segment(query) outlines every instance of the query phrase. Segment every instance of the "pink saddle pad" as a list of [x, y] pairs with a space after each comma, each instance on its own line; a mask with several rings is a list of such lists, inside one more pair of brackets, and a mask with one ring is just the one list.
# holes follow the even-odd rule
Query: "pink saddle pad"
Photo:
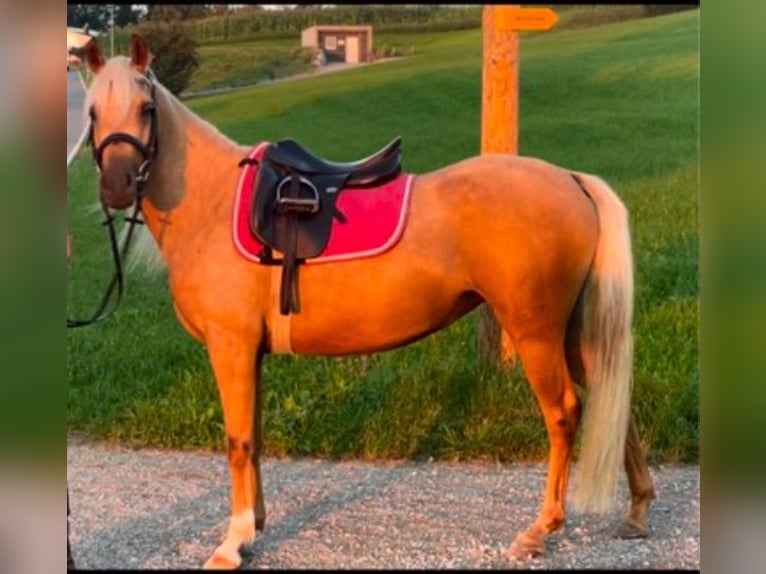
[[[347, 217], [345, 223], [333, 219], [330, 239], [325, 249], [318, 257], [307, 260], [308, 264], [377, 256], [392, 248], [400, 239], [406, 226], [411, 194], [415, 175], [401, 174], [379, 187], [361, 189], [350, 187], [343, 190], [336, 203], [337, 209]], [[263, 246], [251, 231], [250, 222], [255, 191], [254, 187], [258, 169], [257, 165], [244, 165], [236, 193], [233, 223], [233, 240], [240, 254], [250, 261], [261, 263], [260, 255]], [[263, 142], [253, 148], [248, 156], [252, 159], [260, 159], [269, 143]]]

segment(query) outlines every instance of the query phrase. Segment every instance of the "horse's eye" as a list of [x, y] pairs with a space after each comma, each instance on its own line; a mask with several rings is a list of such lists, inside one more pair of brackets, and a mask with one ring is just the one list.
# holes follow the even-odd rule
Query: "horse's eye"
[[152, 114], [156, 110], [156, 106], [152, 103], [147, 103], [142, 106], [142, 114], [144, 115], [148, 115]]

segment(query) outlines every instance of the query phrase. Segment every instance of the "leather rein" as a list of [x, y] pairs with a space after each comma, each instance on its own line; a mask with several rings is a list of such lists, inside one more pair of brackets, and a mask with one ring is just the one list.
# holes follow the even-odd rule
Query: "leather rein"
[[[121, 301], [124, 290], [124, 282], [123, 261], [126, 257], [136, 224], [141, 226], [145, 222], [139, 217], [146, 184], [152, 162], [156, 159], [158, 139], [157, 116], [155, 94], [155, 86], [151, 72], [147, 72], [146, 77], [149, 81], [152, 100], [152, 106], [150, 110], [150, 132], [149, 141], [145, 144], [130, 134], [122, 132], [115, 132], [104, 138], [97, 147], [94, 141], [94, 129], [92, 120], [89, 127], [88, 145], [92, 148], [93, 159], [99, 172], [102, 172], [103, 153], [110, 144], [126, 143], [134, 147], [141, 155], [143, 159], [136, 176], [136, 198], [132, 214], [124, 219], [130, 224], [122, 248], [119, 247], [114, 224], [115, 217], [101, 198], [101, 206], [106, 218], [102, 224], [108, 228], [112, 256], [115, 267], [115, 272], [98, 309], [90, 319], [67, 319], [67, 329], [87, 326], [101, 322], [114, 312]], [[116, 290], [116, 300], [109, 310], [109, 304]]]

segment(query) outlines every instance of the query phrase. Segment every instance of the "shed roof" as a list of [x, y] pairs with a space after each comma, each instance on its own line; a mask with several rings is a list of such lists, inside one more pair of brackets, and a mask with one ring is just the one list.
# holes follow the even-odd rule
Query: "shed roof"
[[372, 25], [315, 25], [303, 30], [306, 31], [313, 30], [334, 32], [349, 31], [372, 31]]

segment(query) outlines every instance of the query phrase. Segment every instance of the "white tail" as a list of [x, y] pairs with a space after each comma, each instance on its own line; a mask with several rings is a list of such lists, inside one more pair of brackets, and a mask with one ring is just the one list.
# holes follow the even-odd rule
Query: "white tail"
[[618, 478], [623, 466], [632, 388], [632, 321], [634, 289], [630, 231], [627, 210], [612, 189], [598, 177], [577, 173], [576, 177], [594, 200], [598, 211], [600, 226], [599, 238], [593, 263], [585, 289], [583, 328], [581, 339], [586, 382], [588, 392], [583, 420], [583, 433], [577, 474], [574, 482], [573, 507], [581, 511], [606, 512], [614, 507]]

